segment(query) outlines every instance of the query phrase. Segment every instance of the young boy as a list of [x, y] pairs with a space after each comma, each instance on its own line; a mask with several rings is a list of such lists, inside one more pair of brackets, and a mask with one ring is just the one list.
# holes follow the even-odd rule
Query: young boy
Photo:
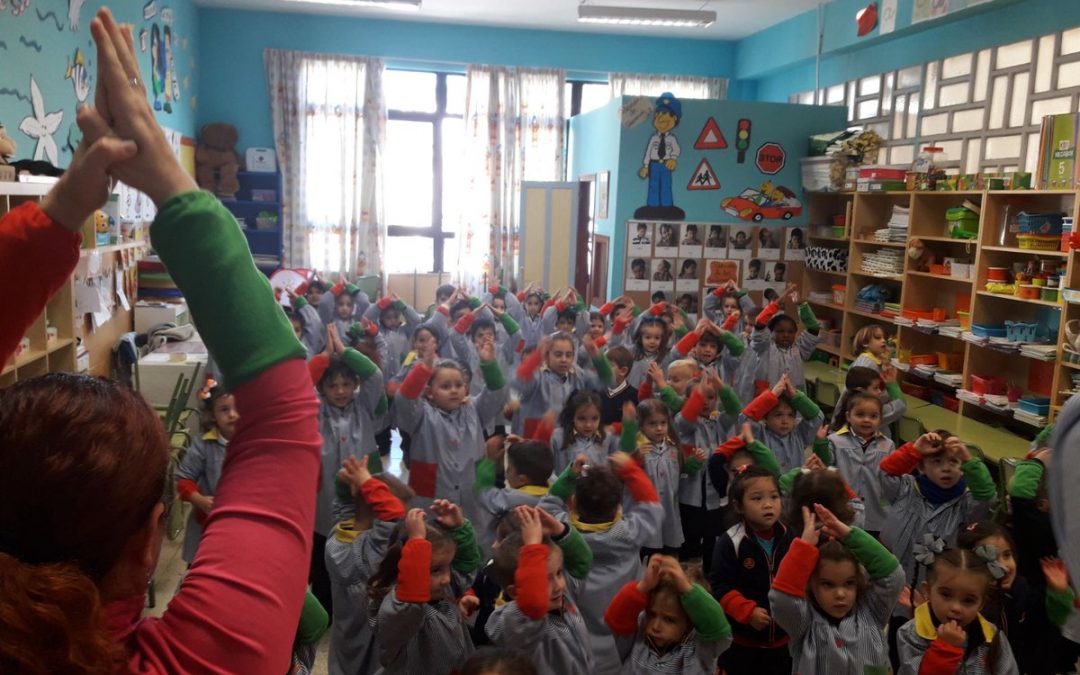
[[398, 372], [404, 359], [411, 349], [412, 335], [421, 320], [417, 312], [403, 301], [395, 294], [391, 294], [370, 305], [364, 317], [376, 324], [386, 343], [387, 357], [385, 362], [381, 364], [385, 378], [390, 379]]
[[[641, 574], [640, 552], [641, 542], [654, 537], [659, 531], [664, 514], [655, 488], [644, 471], [628, 453], [618, 451], [609, 457], [609, 466], [590, 466], [585, 471], [586, 457], [582, 455], [569, 465], [541, 501], [539, 506], [562, 520], [568, 520], [582, 535], [593, 553], [593, 567], [587, 578], [574, 585], [574, 597], [578, 599], [582, 615], [589, 632], [597, 673], [617, 672], [621, 665], [614, 638], [604, 621], [604, 612], [621, 587]], [[620, 516], [620, 508], [623, 501], [622, 488], [624, 483], [630, 493], [631, 503]], [[572, 497], [573, 508], [568, 511], [567, 501]], [[628, 438], [633, 439], [636, 434], [636, 426]]]
[[450, 284], [446, 284], [439, 286], [436, 290], [435, 302], [427, 307], [425, 312], [424, 319], [427, 320], [431, 318], [439, 307], [449, 300], [456, 290], [454, 286]]
[[623, 346], [615, 346], [606, 351], [607, 358], [610, 363], [613, 374], [613, 384], [602, 391], [601, 426], [605, 428], [613, 424], [621, 423], [624, 404], [628, 402], [636, 404], [638, 400], [638, 390], [630, 385], [627, 379], [634, 363], [634, 357], [630, 350]]
[[824, 416], [817, 404], [804, 393], [795, 388], [788, 377], [784, 374], [770, 390], [766, 390], [752, 400], [743, 410], [743, 419], [752, 422], [753, 435], [773, 452], [780, 467], [780, 473], [786, 473], [791, 470], [802, 467], [805, 460], [805, 449], [813, 444], [817, 433], [824, 422]]
[[[553, 455], [550, 446], [543, 441], [531, 440], [519, 440], [505, 445], [489, 446], [488, 455], [476, 464], [476, 481], [474, 485], [479, 507], [488, 513], [490, 526], [479, 535], [481, 547], [486, 551], [490, 550], [499, 520], [518, 505], [535, 506], [548, 491], [548, 482], [553, 471]], [[496, 488], [497, 463], [504, 459], [505, 473], [505, 488]]]
[[544, 536], [542, 521], [535, 508], [520, 505], [513, 513], [520, 523], [521, 533], [513, 534], [501, 543], [496, 553], [492, 571], [509, 601], [496, 609], [486, 623], [486, 632], [496, 646], [512, 646], [530, 654], [539, 672], [573, 675], [591, 675], [593, 660], [589, 634], [581, 615], [568, 597], [567, 581], [563, 572], [563, 551], [549, 538]]

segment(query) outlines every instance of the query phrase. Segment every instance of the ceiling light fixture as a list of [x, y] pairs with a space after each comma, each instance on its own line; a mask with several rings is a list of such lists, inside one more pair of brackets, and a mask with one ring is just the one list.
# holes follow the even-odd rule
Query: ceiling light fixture
[[422, 0], [290, 0], [291, 2], [359, 7], [407, 11], [420, 11]]
[[585, 23], [601, 23], [605, 24], [672, 27], [708, 27], [716, 21], [716, 12], [701, 10], [680, 10], [588, 5], [578, 5], [578, 21]]

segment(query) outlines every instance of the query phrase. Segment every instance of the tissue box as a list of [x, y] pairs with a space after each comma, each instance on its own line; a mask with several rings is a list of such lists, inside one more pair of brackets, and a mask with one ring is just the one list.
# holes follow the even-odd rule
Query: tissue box
[[153, 326], [164, 323], [171, 323], [178, 325], [190, 323], [190, 316], [186, 302], [174, 303], [139, 301], [135, 304], [134, 313], [134, 330], [138, 333], [145, 333]]

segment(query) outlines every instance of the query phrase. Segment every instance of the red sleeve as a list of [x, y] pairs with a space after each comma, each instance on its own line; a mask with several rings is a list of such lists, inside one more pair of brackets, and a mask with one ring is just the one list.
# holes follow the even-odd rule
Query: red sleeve
[[516, 294], [516, 296], [519, 302], [523, 303], [527, 297], [525, 291], [521, 291]]
[[919, 675], [951, 675], [957, 672], [964, 655], [963, 649], [949, 644], [939, 638], [932, 641], [924, 655], [919, 668]]
[[392, 303], [392, 299], [388, 296], [384, 296], [376, 302], [379, 309], [384, 311], [390, 307]]
[[703, 396], [696, 386], [693, 387], [689, 396], [686, 400], [681, 411], [683, 418], [689, 422], [696, 423], [700, 415], [704, 408], [705, 402]]
[[549, 299], [549, 300], [545, 301], [541, 308], [540, 315], [542, 316], [547, 309], [555, 304], [555, 301]]
[[181, 479], [177, 481], [177, 492], [181, 500], [185, 501], [189, 501], [191, 496], [199, 492], [197, 484], [194, 480], [188, 479]]
[[602, 305], [599, 309], [599, 313], [603, 316], [608, 316], [614, 309], [614, 303], [609, 302]]
[[453, 329], [460, 334], [464, 334], [468, 332], [476, 317], [473, 312], [470, 311], [463, 314], [455, 324]]
[[372, 478], [364, 482], [361, 486], [361, 493], [366, 504], [371, 508], [377, 519], [384, 521], [392, 521], [399, 520], [405, 517], [406, 511], [401, 501], [391, 493], [387, 485], [380, 480]]
[[328, 367], [330, 362], [329, 358], [325, 353], [320, 353], [311, 358], [307, 363], [309, 373], [312, 384], [317, 386]]
[[127, 642], [130, 672], [265, 672], [265, 663], [286, 663], [302, 606], [310, 563], [317, 477], [320, 469], [321, 440], [317, 420], [318, 404], [305, 374], [305, 362], [294, 358], [275, 365], [234, 389], [239, 414], [236, 433], [229, 445], [226, 467], [215, 492], [214, 516], [208, 521], [195, 561], [161, 619], [147, 619], [137, 624]]
[[638, 401], [644, 401], [653, 397], [653, 385], [652, 380], [646, 377], [643, 381], [641, 386], [638, 389]]
[[742, 411], [747, 417], [755, 421], [761, 421], [779, 402], [778, 397], [770, 390], [766, 390], [753, 399]]
[[921, 456], [915, 448], [914, 443], [908, 442], [885, 457], [880, 463], [880, 469], [889, 475], [898, 476], [908, 474], [915, 470], [921, 461]]
[[660, 302], [650, 306], [648, 312], [654, 316], [661, 316], [664, 312], [667, 306], [666, 302]]
[[399, 601], [414, 603], [425, 603], [430, 601], [430, 575], [432, 555], [432, 543], [425, 539], [409, 539], [403, 546], [401, 557], [398, 564], [398, 577], [395, 589], [395, 596]]
[[612, 330], [613, 334], [618, 335], [622, 334], [631, 321], [626, 319], [621, 318], [617, 318], [613, 323]]
[[630, 635], [636, 632], [639, 615], [646, 609], [648, 601], [648, 595], [638, 589], [638, 581], [630, 581], [624, 585], [610, 603], [604, 615], [604, 620], [615, 635]]
[[730, 438], [714, 450], [714, 454], [719, 454], [725, 456], [729, 460], [738, 451], [747, 446], [741, 437], [736, 436], [731, 438]]
[[723, 296], [726, 291], [725, 287], [721, 286], [713, 289], [712, 294], [719, 298]]
[[730, 332], [734, 330], [737, 324], [739, 319], [738, 315], [734, 314], [727, 316], [725, 320], [721, 326], [722, 329]]
[[854, 491], [846, 481], [844, 481], [844, 486], [846, 494], [849, 500], [858, 499], [859, 495]]
[[807, 584], [816, 567], [819, 556], [819, 551], [817, 547], [811, 545], [799, 538], [793, 541], [787, 553], [784, 557], [773, 583], [773, 588], [793, 597], [804, 598]]
[[565, 312], [567, 307], [565, 302], [562, 300], [557, 300], [554, 304], [557, 310], [557, 312], [561, 313]]
[[754, 610], [757, 606], [755, 602], [747, 598], [737, 591], [733, 589], [723, 596], [719, 601], [725, 613], [733, 619], [741, 623], [748, 624]]
[[630, 493], [632, 499], [636, 502], [659, 502], [659, 497], [654, 485], [642, 468], [635, 462], [630, 462], [619, 469], [618, 473]]
[[415, 364], [399, 387], [399, 393], [406, 398], [412, 400], [417, 400], [430, 380], [432, 371], [423, 361]]
[[385, 389], [388, 399], [392, 399], [396, 394], [400, 388], [401, 383], [396, 381], [391, 381], [386, 383]]
[[450, 312], [448, 308], [443, 305], [441, 305], [436, 308], [436, 312], [442, 313], [443, 315], [448, 317], [450, 316]]
[[549, 547], [543, 544], [529, 544], [521, 548], [514, 578], [516, 593], [515, 600], [520, 611], [532, 620], [541, 620], [547, 614], [549, 593], [547, 578], [547, 567]]
[[594, 339], [594, 343], [598, 348], [602, 348], [607, 345], [607, 340], [606, 336], [602, 335]]
[[769, 322], [781, 309], [780, 304], [775, 300], [767, 305], [758, 315], [755, 322], [757, 327], [765, 327]]
[[533, 432], [531, 438], [532, 440], [541, 441], [549, 444], [555, 427], [551, 421], [541, 418]]
[[701, 336], [695, 331], [691, 331], [676, 343], [675, 348], [678, 353], [684, 356], [688, 355], [698, 342]]
[[335, 296], [340, 296], [345, 290], [346, 285], [339, 281], [332, 288], [331, 286], [330, 292]]
[[0, 368], [6, 363], [28, 330], [44, 309], [48, 301], [70, 277], [78, 261], [82, 234], [71, 232], [49, 218], [35, 202], [27, 202], [8, 212], [0, 221], [0, 288], [5, 289], [3, 319], [0, 323]]
[[538, 348], [532, 352], [519, 364], [516, 375], [520, 381], [527, 381], [531, 380], [535, 373], [539, 368], [541, 364], [542, 354]]

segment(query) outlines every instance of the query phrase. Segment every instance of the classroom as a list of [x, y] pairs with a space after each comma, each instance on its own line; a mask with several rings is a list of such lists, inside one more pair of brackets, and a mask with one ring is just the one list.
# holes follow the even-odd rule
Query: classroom
[[548, 673], [1080, 673], [1080, 499], [1069, 489], [1080, 477], [1080, 312], [1080, 3], [1062, 0], [0, 0], [0, 282], [9, 296], [0, 320], [0, 605], [0, 672], [515, 674]]

